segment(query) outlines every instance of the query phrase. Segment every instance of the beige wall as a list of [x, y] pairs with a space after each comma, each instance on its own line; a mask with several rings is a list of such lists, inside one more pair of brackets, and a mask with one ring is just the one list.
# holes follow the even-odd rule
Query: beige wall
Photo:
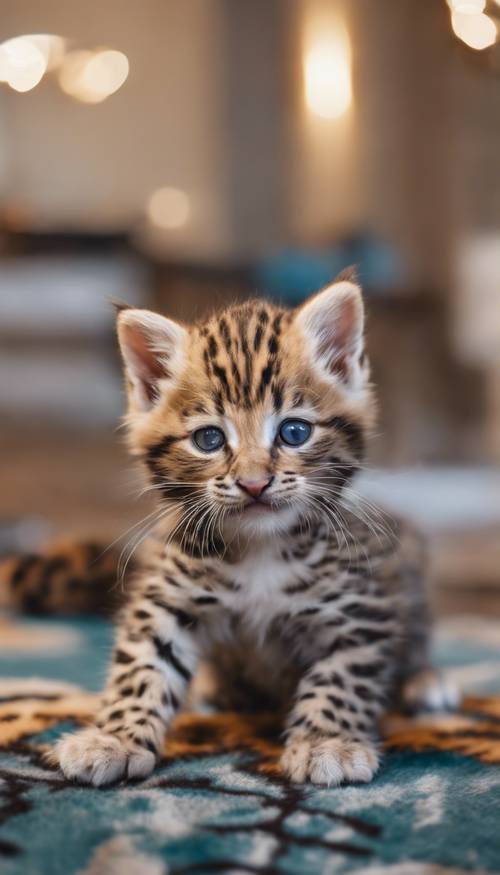
[[[410, 280], [416, 287], [448, 287], [455, 239], [465, 230], [500, 223], [500, 111], [498, 78], [460, 49], [451, 33], [446, 0], [140, 0], [77, 0], [27, 0], [2, 4], [1, 39], [25, 32], [50, 31], [75, 37], [78, 45], [110, 45], [128, 53], [132, 73], [122, 90], [98, 107], [75, 103], [49, 81], [21, 96], [0, 85], [0, 193], [24, 203], [41, 222], [94, 227], [120, 226], [138, 216], [150, 191], [161, 184], [183, 188], [192, 199], [192, 219], [186, 227], [162, 237], [167, 252], [181, 257], [246, 259], [291, 239], [315, 237], [360, 226], [389, 239], [401, 248], [410, 263]], [[314, 117], [303, 108], [300, 76], [303, 25], [313, 13], [342, 19], [351, 35], [354, 100], [348, 114], [330, 123]]]
[[2, 120], [4, 160], [0, 182], [1, 193], [24, 202], [42, 223], [97, 228], [125, 225], [140, 212], [150, 191], [164, 184], [184, 189], [192, 199], [192, 220], [184, 230], [170, 233], [166, 241], [180, 255], [218, 252], [225, 249], [227, 234], [223, 204], [219, 196], [224, 170], [221, 143], [219, 62], [220, 10], [217, 0], [114, 0], [77, 2], [73, 0], [26, 0], [20, 3], [2, 4], [1, 33], [3, 39], [23, 33], [52, 32], [74, 38], [76, 47], [107, 45], [125, 52], [130, 60], [130, 77], [120, 91], [100, 105], [83, 105], [68, 98], [49, 78], [28, 94], [17, 94], [0, 85], [0, 111]]

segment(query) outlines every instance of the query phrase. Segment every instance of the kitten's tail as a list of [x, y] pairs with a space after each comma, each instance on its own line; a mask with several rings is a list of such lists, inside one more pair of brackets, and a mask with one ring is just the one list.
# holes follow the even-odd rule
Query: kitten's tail
[[[0, 560], [0, 607], [37, 615], [64, 615], [91, 614], [110, 615], [118, 609], [123, 600], [123, 593], [127, 583], [117, 583], [117, 570], [120, 551], [103, 543], [89, 541], [61, 544], [40, 553], [33, 553]], [[128, 577], [132, 570], [129, 565]]]

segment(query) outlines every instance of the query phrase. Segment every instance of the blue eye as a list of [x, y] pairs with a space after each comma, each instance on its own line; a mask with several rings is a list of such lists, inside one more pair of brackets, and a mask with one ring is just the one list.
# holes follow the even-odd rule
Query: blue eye
[[305, 443], [311, 435], [312, 427], [310, 423], [297, 419], [287, 419], [281, 425], [279, 431], [279, 436], [284, 443], [290, 446], [299, 446]]
[[223, 432], [220, 428], [213, 426], [197, 429], [192, 436], [193, 441], [198, 448], [205, 452], [213, 452], [221, 448], [225, 442], [225, 436]]

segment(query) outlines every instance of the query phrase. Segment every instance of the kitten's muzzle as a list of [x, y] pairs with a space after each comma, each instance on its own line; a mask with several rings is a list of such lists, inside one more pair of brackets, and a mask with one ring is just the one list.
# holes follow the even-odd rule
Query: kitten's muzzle
[[245, 493], [255, 500], [259, 500], [265, 491], [272, 483], [274, 479], [274, 475], [270, 477], [252, 480], [237, 480], [236, 482], [238, 487]]

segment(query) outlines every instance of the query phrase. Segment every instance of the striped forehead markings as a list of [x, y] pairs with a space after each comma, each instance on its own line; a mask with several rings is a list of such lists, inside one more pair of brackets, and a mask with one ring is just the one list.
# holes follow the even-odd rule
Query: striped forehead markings
[[[284, 386], [283, 382], [277, 383], [280, 366], [278, 357], [279, 349], [279, 338], [284, 313], [280, 310], [273, 318], [265, 306], [260, 305], [259, 311], [252, 307], [243, 307], [233, 313], [221, 316], [215, 324], [200, 328], [200, 335], [206, 338], [206, 345], [203, 354], [207, 376], [216, 379], [219, 388], [212, 394], [219, 413], [224, 399], [229, 403], [242, 404], [247, 410], [257, 401], [262, 401], [269, 386], [271, 389], [274, 405], [278, 409], [282, 406]], [[261, 349], [267, 333], [267, 362], [255, 373], [255, 356]], [[225, 365], [220, 362], [219, 355], [221, 347], [225, 349], [228, 359]]]

